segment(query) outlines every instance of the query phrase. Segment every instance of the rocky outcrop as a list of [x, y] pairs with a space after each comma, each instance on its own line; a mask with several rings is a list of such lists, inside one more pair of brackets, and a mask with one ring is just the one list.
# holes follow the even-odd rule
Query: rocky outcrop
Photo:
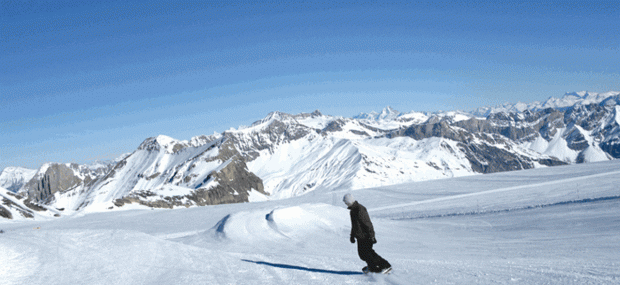
[[262, 180], [251, 172], [249, 172], [245, 163], [238, 155], [225, 167], [220, 171], [212, 173], [210, 177], [217, 185], [211, 188], [199, 188], [190, 195], [186, 197], [198, 206], [232, 203], [249, 202], [249, 191], [257, 191], [265, 195], [268, 195], [264, 191]]
[[[516, 134], [516, 127], [504, 126], [498, 127], [487, 121], [472, 119], [466, 121], [462, 121], [453, 126], [446, 121], [414, 125], [408, 128], [392, 132], [389, 136], [393, 138], [399, 136], [406, 136], [419, 140], [435, 137], [445, 138], [458, 142], [459, 147], [471, 164], [473, 171], [480, 173], [489, 173], [505, 171], [528, 169], [535, 167], [534, 161], [544, 165], [561, 165], [566, 163], [557, 159], [544, 157], [541, 159], [530, 156], [525, 156], [510, 150], [516, 148], [516, 145], [503, 134], [512, 130], [512, 134]], [[504, 116], [503, 119], [514, 120], [513, 116]], [[524, 137], [529, 130], [522, 128]], [[497, 120], [498, 116], [493, 119]]]
[[24, 185], [23, 189], [27, 194], [30, 200], [37, 202], [42, 202], [46, 203], [53, 199], [54, 194], [58, 192], [64, 192], [80, 186], [87, 186], [94, 180], [108, 172], [112, 165], [105, 165], [95, 168], [91, 168], [87, 166], [75, 164], [69, 164], [49, 163], [40, 168], [38, 172], [29, 182]]
[[620, 138], [615, 138], [604, 142], [600, 144], [600, 148], [611, 156], [615, 158], [616, 159], [620, 159]]
[[4, 206], [0, 205], [0, 217], [8, 219], [12, 219], [13, 217], [11, 212], [7, 209]]
[[223, 133], [223, 136], [232, 141], [243, 157], [246, 162], [252, 161], [260, 155], [259, 152], [264, 150], [273, 151], [274, 146], [297, 140], [316, 130], [314, 130], [298, 123], [296, 119], [316, 116], [320, 116], [319, 112], [315, 111], [314, 113], [298, 115], [299, 117], [284, 113], [278, 112], [270, 113], [266, 118], [256, 122], [247, 130], [243, 129], [238, 131], [228, 131]]
[[44, 172], [39, 174], [24, 186], [27, 192], [29, 197], [36, 201], [45, 201], [52, 197], [57, 192], [65, 191], [74, 187], [82, 183], [84, 181], [78, 177], [74, 171], [74, 168], [78, 165], [50, 164]]
[[[129, 203], [135, 203], [154, 208], [166, 208], [213, 205], [219, 204], [247, 202], [251, 191], [255, 191], [268, 196], [264, 191], [262, 180], [248, 170], [244, 160], [235, 147], [232, 141], [222, 137], [219, 141], [214, 141], [212, 145], [204, 149], [202, 153], [174, 167], [175, 172], [170, 174], [160, 173], [151, 176], [140, 175], [141, 179], [151, 180], [156, 179], [163, 179], [164, 183], [151, 189], [133, 190], [123, 197], [115, 200], [113, 205], [121, 207]], [[212, 171], [202, 179], [200, 173], [190, 172], [199, 163], [216, 164], [221, 166]], [[184, 187], [188, 193], [180, 195], [165, 195], [166, 191], [159, 191], [168, 187]], [[148, 151], [161, 151], [154, 147], [150, 147]], [[216, 149], [216, 155], [209, 154]], [[187, 171], [181, 172], [184, 168]]]
[[33, 218], [34, 216], [33, 212], [32, 211], [17, 204], [10, 200], [3, 197], [1, 200], [2, 200], [2, 205], [4, 206], [0, 206], [0, 216], [1, 216], [8, 219], [12, 219], [14, 217], [13, 216], [9, 210], [10, 209], [18, 213], [22, 216], [26, 218]]

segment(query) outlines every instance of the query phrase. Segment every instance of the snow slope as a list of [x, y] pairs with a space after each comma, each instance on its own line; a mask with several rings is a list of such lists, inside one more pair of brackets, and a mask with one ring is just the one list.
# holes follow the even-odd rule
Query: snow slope
[[[401, 137], [392, 139], [382, 138], [343, 138], [314, 135], [310, 138], [293, 141], [279, 145], [274, 148], [261, 151], [259, 157], [248, 164], [250, 170], [263, 179], [266, 191], [270, 193], [272, 199], [279, 199], [293, 197], [312, 191], [332, 189], [358, 189], [384, 185], [443, 178], [456, 177], [474, 174], [469, 162], [452, 140], [437, 138], [431, 138], [418, 141], [407, 137]], [[445, 149], [446, 144], [456, 151], [450, 152]]]
[[[91, 214], [48, 221], [24, 221], [0, 220], [0, 265], [2, 284], [364, 284], [618, 284], [620, 280], [620, 184], [620, 160], [602, 162], [462, 177], [355, 190], [345, 189], [324, 189], [293, 198], [273, 201], [167, 210], [139, 210]], [[349, 243], [348, 212], [341, 201], [343, 194], [349, 191], [368, 208], [376, 230], [376, 251], [393, 264], [394, 272], [390, 275], [362, 275], [360, 269], [364, 265], [357, 256], [356, 246]]]

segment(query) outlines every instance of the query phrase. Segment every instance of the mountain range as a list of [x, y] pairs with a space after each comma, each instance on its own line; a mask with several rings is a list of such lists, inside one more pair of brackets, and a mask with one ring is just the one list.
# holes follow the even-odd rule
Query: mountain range
[[402, 113], [388, 106], [381, 112], [363, 113], [351, 118], [324, 115], [318, 111], [293, 115], [275, 111], [249, 126], [210, 135], [197, 136], [186, 141], [163, 136], [148, 138], [134, 151], [115, 160], [84, 165], [59, 163], [46, 163], [37, 170], [9, 167], [0, 172], [0, 216], [13, 219], [62, 216], [77, 213], [107, 211], [139, 207], [172, 208], [281, 199], [305, 194], [318, 189], [325, 190], [357, 189], [417, 181], [615, 159], [620, 157], [620, 92], [594, 93], [566, 93], [562, 98], [550, 98], [544, 102], [505, 104], [495, 107], [480, 108], [471, 112], [456, 111], [435, 113], [408, 112]]

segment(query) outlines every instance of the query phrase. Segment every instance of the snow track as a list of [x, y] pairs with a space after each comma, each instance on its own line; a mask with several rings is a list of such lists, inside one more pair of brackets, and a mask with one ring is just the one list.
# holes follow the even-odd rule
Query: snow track
[[[533, 189], [537, 191], [541, 188], [554, 185], [574, 183], [575, 182], [594, 179], [609, 176], [614, 176], [615, 180], [620, 181], [620, 171], [611, 171], [613, 172], [608, 172], [576, 177], [531, 184], [509, 187], [483, 191], [437, 198], [394, 205], [372, 208], [367, 211], [372, 212], [378, 212], [382, 211], [416, 206], [424, 204], [428, 204], [454, 200], [459, 200], [478, 196], [502, 194], [507, 194], [504, 192], [511, 192], [519, 190]], [[566, 198], [568, 196], [564, 195], [562, 196]], [[617, 196], [609, 196], [612, 198]], [[559, 204], [563, 202], [555, 202]], [[521, 196], [523, 193], [519, 193]]]

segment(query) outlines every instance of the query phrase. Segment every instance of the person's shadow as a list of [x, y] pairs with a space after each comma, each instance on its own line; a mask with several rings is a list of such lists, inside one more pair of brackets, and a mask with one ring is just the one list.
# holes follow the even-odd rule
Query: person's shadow
[[320, 269], [297, 266], [284, 264], [280, 264], [261, 261], [256, 261], [244, 259], [241, 260], [243, 261], [253, 263], [261, 265], [266, 265], [274, 267], [289, 269], [299, 270], [311, 272], [326, 273], [330, 274], [345, 275], [360, 275], [364, 274], [362, 272], [348, 271], [339, 271]]

